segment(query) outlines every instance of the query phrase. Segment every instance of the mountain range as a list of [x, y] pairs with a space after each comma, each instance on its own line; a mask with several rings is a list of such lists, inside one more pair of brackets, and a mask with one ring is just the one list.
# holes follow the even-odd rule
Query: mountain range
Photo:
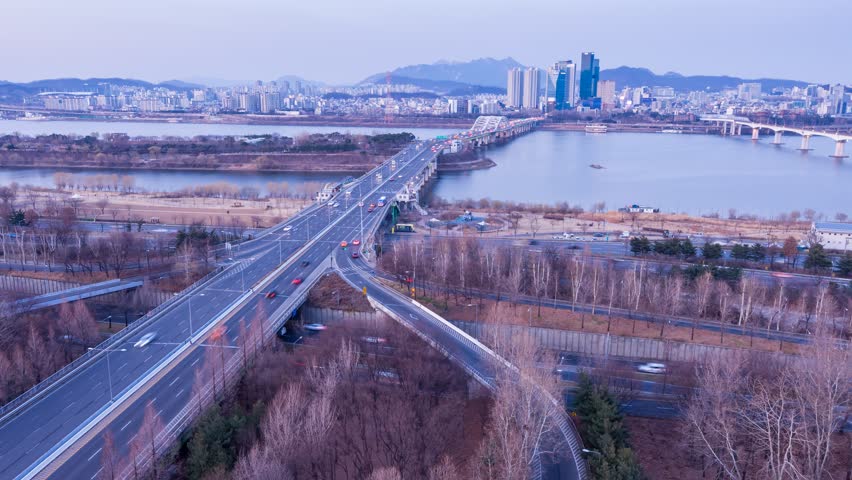
[[162, 87], [177, 90], [189, 90], [195, 88], [203, 88], [202, 86], [177, 80], [173, 80], [159, 83], [153, 83], [141, 80], [122, 78], [90, 78], [86, 79], [72, 78], [60, 78], [40, 80], [23, 83], [15, 83], [0, 80], [0, 103], [20, 103], [24, 97], [35, 95], [39, 93], [52, 91], [69, 92], [97, 92], [98, 85], [104, 83], [137, 87], [148, 89], [158, 87]]
[[[450, 62], [440, 61], [433, 64], [423, 64], [400, 67], [391, 72], [392, 83], [410, 83], [428, 89], [444, 92], [451, 86], [455, 89], [466, 89], [474, 91], [479, 87], [488, 87], [505, 93], [507, 72], [511, 68], [525, 68], [523, 64], [510, 57], [502, 59], [483, 58], [465, 62]], [[616, 68], [602, 70], [600, 74], [602, 80], [615, 80], [617, 88], [628, 86], [634, 87], [645, 86], [669, 86], [678, 91], [691, 91], [708, 89], [718, 91], [727, 88], [734, 88], [741, 83], [756, 82], [761, 83], [764, 91], [768, 91], [774, 88], [786, 88], [807, 86], [807, 82], [795, 80], [765, 78], [751, 79], [729, 76], [707, 75], [686, 76], [672, 72], [659, 75], [646, 68], [624, 66]], [[360, 83], [384, 83], [386, 74], [380, 73], [369, 77]]]

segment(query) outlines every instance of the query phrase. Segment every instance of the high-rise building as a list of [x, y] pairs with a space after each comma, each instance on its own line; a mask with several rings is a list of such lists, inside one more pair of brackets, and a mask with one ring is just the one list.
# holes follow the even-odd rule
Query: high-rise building
[[572, 108], [575, 104], [575, 92], [576, 66], [571, 60], [558, 62], [548, 69], [547, 76], [545, 97], [548, 109], [561, 110], [566, 110]]
[[761, 92], [762, 88], [760, 83], [743, 83], [738, 86], [738, 99], [746, 101], [751, 101], [758, 100], [761, 96]]
[[601, 99], [601, 109], [605, 111], [612, 110], [616, 104], [616, 88], [615, 81], [609, 80], [603, 80], [598, 82], [598, 94]]
[[523, 90], [522, 107], [528, 109], [536, 109], [539, 105], [539, 78], [540, 72], [538, 68], [530, 67], [523, 72]]
[[506, 105], [509, 107], [520, 107], [522, 104], [523, 76], [520, 68], [512, 68], [508, 70], [507, 81], [507, 100]]
[[600, 74], [599, 59], [596, 60], [594, 52], [583, 52], [581, 59], [580, 84], [580, 100], [586, 100], [598, 97], [597, 90]]

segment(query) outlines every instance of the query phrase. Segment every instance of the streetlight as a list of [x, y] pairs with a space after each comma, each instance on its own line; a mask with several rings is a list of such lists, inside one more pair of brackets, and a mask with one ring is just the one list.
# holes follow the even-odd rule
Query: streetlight
[[602, 457], [603, 457], [603, 454], [601, 452], [584, 448], [580, 450], [582, 451], [581, 452], [588, 455], [588, 454], [595, 455]]
[[[188, 339], [189, 343], [192, 343], [193, 328], [192, 327], [192, 309], [191, 300], [193, 296], [194, 295], [189, 295], [188, 298], [189, 313], [188, 317], [189, 321], [189, 334]], [[205, 294], [200, 292], [199, 296], [204, 296]]]
[[476, 304], [468, 304], [465, 306], [470, 307], [476, 307], [475, 311], [475, 315], [476, 323], [478, 323], [478, 315], [479, 309], [479, 305], [478, 303]]
[[119, 349], [101, 349], [94, 347], [89, 347], [88, 350], [91, 351], [101, 351], [106, 352], [107, 366], [108, 382], [110, 397], [110, 402], [112, 402], [114, 398], [113, 389], [111, 379], [111, 366], [109, 358], [109, 352], [116, 351], [121, 352], [125, 352], [126, 350], [125, 348]]

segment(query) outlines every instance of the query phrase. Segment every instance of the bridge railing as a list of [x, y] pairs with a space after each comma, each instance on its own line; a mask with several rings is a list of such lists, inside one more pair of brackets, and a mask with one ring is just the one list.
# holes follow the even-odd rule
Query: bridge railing
[[146, 472], [157, 459], [152, 454], [159, 456], [165, 453], [168, 449], [216, 399], [217, 391], [222, 395], [239, 381], [242, 371], [253, 357], [249, 357], [247, 352], [256, 355], [261, 349], [265, 341], [275, 335], [280, 328], [290, 317], [289, 313], [306, 301], [310, 289], [329, 271], [327, 262], [316, 269], [302, 282], [299, 294], [289, 297], [285, 303], [269, 316], [260, 336], [247, 336], [249, 344], [244, 343], [228, 358], [223, 369], [224, 373], [219, 377], [225, 385], [217, 384], [215, 371], [212, 380], [204, 383], [175, 417], [155, 436], [154, 443], [156, 452], [146, 451], [139, 453], [131, 464], [126, 466], [118, 478], [134, 478], [136, 472]]
[[94, 350], [89, 350], [35, 385], [0, 408], [0, 423], [8, 421], [23, 407], [31, 401], [50, 389], [59, 385], [70, 379], [72, 374], [76, 374], [78, 369], [82, 367], [92, 360], [98, 358], [110, 349], [151, 322], [157, 315], [181, 301], [184, 297], [205, 285], [226, 269], [219, 267], [165, 302], [159, 305], [140, 318], [106, 340], [97, 345]]

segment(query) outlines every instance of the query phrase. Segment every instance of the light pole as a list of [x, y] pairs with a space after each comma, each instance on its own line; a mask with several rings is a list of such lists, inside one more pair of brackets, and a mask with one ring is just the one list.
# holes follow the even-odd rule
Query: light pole
[[[192, 309], [191, 300], [193, 296], [189, 294], [188, 299], [189, 313], [188, 317], [189, 321], [189, 334], [188, 339], [189, 343], [192, 343], [193, 328], [192, 325]], [[205, 294], [200, 292], [199, 296], [204, 296]]]
[[101, 351], [105, 352], [107, 363], [108, 385], [110, 397], [110, 402], [112, 402], [114, 398], [113, 389], [111, 379], [111, 366], [109, 358], [109, 352], [115, 351], [122, 352], [127, 351], [124, 348], [120, 349], [100, 349], [93, 347], [89, 347], [88, 350], [91, 351]]
[[477, 324], [478, 322], [478, 315], [479, 309], [479, 305], [478, 303], [476, 304], [467, 304], [467, 307], [475, 307], [475, 320]]

